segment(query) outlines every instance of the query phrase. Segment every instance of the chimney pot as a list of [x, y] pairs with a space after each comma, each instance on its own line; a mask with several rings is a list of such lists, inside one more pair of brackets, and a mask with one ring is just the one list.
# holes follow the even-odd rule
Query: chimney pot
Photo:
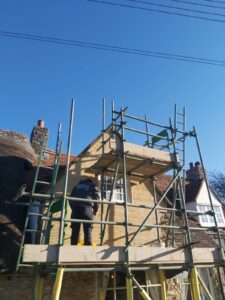
[[44, 120], [38, 120], [38, 124], [37, 122], [38, 127], [44, 128], [45, 127], [45, 123]]

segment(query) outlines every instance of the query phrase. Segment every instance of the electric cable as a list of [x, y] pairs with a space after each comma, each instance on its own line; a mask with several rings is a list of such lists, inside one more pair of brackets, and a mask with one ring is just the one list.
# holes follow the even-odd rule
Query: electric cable
[[194, 6], [200, 6], [208, 8], [221, 9], [225, 10], [225, 7], [223, 6], [219, 6], [207, 4], [193, 2], [189, 1], [181, 0], [167, 0], [170, 1], [175, 2], [183, 4], [193, 5]]
[[198, 57], [181, 55], [178, 54], [153, 51], [131, 48], [124, 47], [98, 43], [86, 42], [76, 40], [72, 40], [53, 37], [45, 36], [30, 34], [14, 32], [4, 31], [0, 31], [0, 36], [11, 38], [16, 38], [20, 39], [31, 40], [56, 44], [60, 44], [65, 45], [79, 47], [95, 49], [107, 51], [116, 52], [127, 54], [139, 55], [140, 56], [153, 57], [163, 59], [173, 60], [180, 61], [195, 63], [211, 65], [225, 67], [225, 60], [218, 60], [207, 58]]
[[145, 4], [146, 5], [162, 7], [172, 9], [180, 10], [189, 12], [194, 13], [192, 12], [197, 13], [216, 16], [222, 17], [225, 17], [225, 15], [224, 14], [208, 12], [204, 11], [191, 9], [187, 8], [179, 7], [168, 5], [158, 3], [148, 2], [150, 1], [136, 0], [125, 0], [127, 1], [135, 3]]
[[169, 11], [157, 9], [131, 5], [129, 4], [117, 3], [109, 1], [103, 0], [84, 0], [86, 1], [94, 3], [121, 7], [128, 8], [136, 9], [150, 12], [154, 12], [161, 13], [169, 15], [173, 15], [183, 17], [194, 19], [198, 19], [204, 21], [210, 21], [214, 22], [225, 23], [225, 20], [220, 19], [216, 19], [200, 16], [181, 13]]

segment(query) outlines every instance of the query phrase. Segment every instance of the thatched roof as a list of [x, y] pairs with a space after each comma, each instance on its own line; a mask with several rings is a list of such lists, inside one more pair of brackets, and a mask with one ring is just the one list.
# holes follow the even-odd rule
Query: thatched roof
[[31, 165], [35, 164], [37, 160], [37, 156], [34, 151], [27, 136], [18, 132], [0, 129], [0, 157], [16, 157], [24, 159], [30, 163]]

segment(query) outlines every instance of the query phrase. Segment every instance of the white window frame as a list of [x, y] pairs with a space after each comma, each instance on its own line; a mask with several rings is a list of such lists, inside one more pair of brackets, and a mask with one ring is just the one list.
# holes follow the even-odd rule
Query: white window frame
[[[123, 183], [123, 178], [118, 178], [120, 179], [117, 179], [115, 184], [116, 188], [113, 190], [112, 199], [111, 201], [114, 202], [118, 202], [122, 203], [124, 202]], [[105, 176], [104, 179], [104, 188], [103, 186], [104, 195], [103, 200], [105, 200], [109, 201], [110, 196], [113, 183], [113, 177], [109, 176]], [[127, 180], [127, 191], [128, 197], [127, 202], [130, 203], [132, 202], [131, 195], [131, 188], [129, 180]], [[98, 178], [99, 180], [99, 189], [101, 192], [101, 176], [100, 174]]]
[[[225, 227], [225, 221], [223, 213], [221, 206], [215, 205], [213, 206], [215, 213], [216, 219], [219, 227]], [[207, 214], [201, 214], [203, 215], [199, 215], [199, 221], [202, 226], [207, 226], [212, 227], [210, 226], [215, 226], [214, 220], [213, 216], [211, 216]], [[197, 204], [197, 210], [198, 212], [202, 212], [211, 211], [211, 205], [207, 204]]]

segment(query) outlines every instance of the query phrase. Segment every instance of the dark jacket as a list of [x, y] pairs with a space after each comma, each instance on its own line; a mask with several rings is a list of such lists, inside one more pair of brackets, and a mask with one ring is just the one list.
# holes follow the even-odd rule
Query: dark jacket
[[[93, 183], [91, 179], [84, 179], [86, 180], [81, 180], [73, 189], [71, 195], [71, 197], [78, 198], [89, 199], [100, 200], [99, 193], [97, 186]], [[69, 201], [69, 202], [71, 209], [82, 206], [92, 206], [93, 208], [94, 213], [96, 213], [98, 209], [99, 205], [99, 203], [94, 203], [83, 201], [74, 200]]]

